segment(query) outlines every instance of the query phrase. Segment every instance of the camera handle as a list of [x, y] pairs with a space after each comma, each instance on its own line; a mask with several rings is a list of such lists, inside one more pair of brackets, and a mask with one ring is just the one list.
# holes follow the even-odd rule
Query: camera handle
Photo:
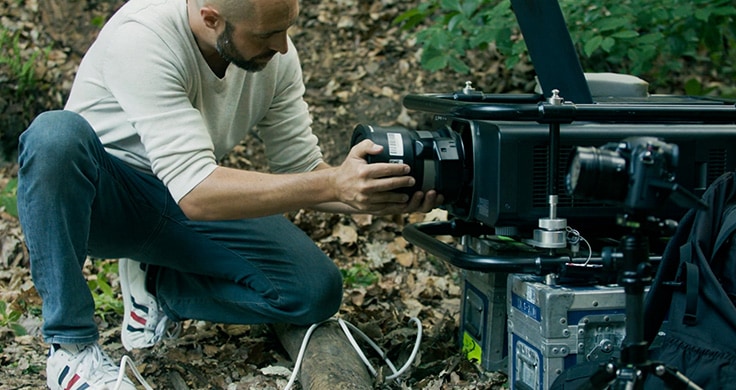
[[[652, 374], [665, 382], [670, 388], [699, 390], [701, 388], [675, 369], [649, 359], [648, 345], [644, 336], [644, 288], [651, 283], [652, 267], [649, 260], [649, 238], [636, 229], [623, 237], [619, 246], [619, 252], [611, 256], [617, 256], [622, 265], [618, 277], [618, 284], [623, 287], [625, 292], [626, 336], [623, 342], [620, 359], [603, 364], [579, 389], [584, 390], [604, 389], [625, 390], [643, 389], [647, 376]], [[630, 220], [625, 216], [617, 221], [622, 225], [628, 225]], [[632, 226], [643, 226], [635, 222]], [[644, 224], [652, 224], [651, 219]]]

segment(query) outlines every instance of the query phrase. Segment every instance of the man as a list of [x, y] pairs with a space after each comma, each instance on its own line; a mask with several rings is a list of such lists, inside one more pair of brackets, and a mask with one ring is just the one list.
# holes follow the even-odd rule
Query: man
[[[65, 110], [41, 114], [21, 136], [19, 155], [19, 213], [31, 258], [32, 276], [43, 301], [43, 339], [51, 345], [46, 378], [50, 389], [108, 388], [118, 376], [116, 367], [98, 345], [93, 302], [81, 270], [86, 257], [129, 259], [119, 263], [125, 310], [122, 337], [126, 349], [150, 347], [160, 340], [169, 323], [191, 318], [226, 323], [288, 323], [306, 325], [327, 319], [338, 310], [342, 295], [340, 271], [306, 235], [282, 216], [283, 212], [304, 208], [336, 212], [365, 212], [381, 214], [430, 210], [443, 201], [433, 190], [408, 196], [391, 190], [414, 185], [406, 164], [366, 164], [365, 157], [382, 149], [367, 141], [355, 146], [340, 166], [332, 167], [323, 162], [316, 137], [312, 135], [298, 56], [286, 32], [298, 17], [298, 0], [130, 0], [110, 19], [82, 61]], [[254, 127], [263, 141], [272, 174], [218, 167], [217, 162]], [[121, 388], [135, 388], [126, 377]]]

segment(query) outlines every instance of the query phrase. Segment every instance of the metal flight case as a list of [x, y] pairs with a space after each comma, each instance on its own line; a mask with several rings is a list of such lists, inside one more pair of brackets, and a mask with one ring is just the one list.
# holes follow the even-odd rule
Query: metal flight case
[[625, 290], [618, 286], [561, 286], [552, 284], [537, 275], [511, 274], [508, 278], [507, 306], [508, 310], [508, 376], [511, 389], [536, 390], [548, 389], [557, 377], [565, 370], [577, 364], [592, 362], [605, 362], [619, 357], [621, 344], [625, 336]]

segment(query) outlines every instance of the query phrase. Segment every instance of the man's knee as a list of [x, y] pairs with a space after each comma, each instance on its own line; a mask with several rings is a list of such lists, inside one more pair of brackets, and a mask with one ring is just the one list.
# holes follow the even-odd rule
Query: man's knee
[[23, 154], [24, 150], [33, 151], [31, 150], [40, 151], [48, 156], [57, 153], [62, 156], [68, 156], [68, 152], [78, 148], [84, 143], [85, 138], [95, 136], [94, 132], [88, 122], [80, 115], [70, 111], [58, 110], [45, 112], [36, 117], [27, 130], [20, 135], [20, 153]]
[[299, 325], [307, 325], [323, 321], [333, 316], [339, 309], [342, 303], [343, 290], [342, 289], [342, 277], [340, 271], [336, 267], [328, 273], [320, 273], [318, 282], [309, 284], [303, 284], [301, 293], [294, 295], [294, 301], [285, 304], [291, 306], [291, 310], [287, 309], [287, 311], [291, 312], [293, 317], [290, 322]]

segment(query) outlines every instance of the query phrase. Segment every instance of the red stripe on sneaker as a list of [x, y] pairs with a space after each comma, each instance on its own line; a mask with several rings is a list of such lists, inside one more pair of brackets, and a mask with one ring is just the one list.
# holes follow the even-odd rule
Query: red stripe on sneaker
[[135, 312], [131, 311], [131, 318], [135, 321], [145, 326], [147, 320], [137, 315]]
[[74, 385], [80, 378], [78, 374], [75, 374], [70, 380], [67, 385], [65, 389], [66, 390], [71, 390]]

